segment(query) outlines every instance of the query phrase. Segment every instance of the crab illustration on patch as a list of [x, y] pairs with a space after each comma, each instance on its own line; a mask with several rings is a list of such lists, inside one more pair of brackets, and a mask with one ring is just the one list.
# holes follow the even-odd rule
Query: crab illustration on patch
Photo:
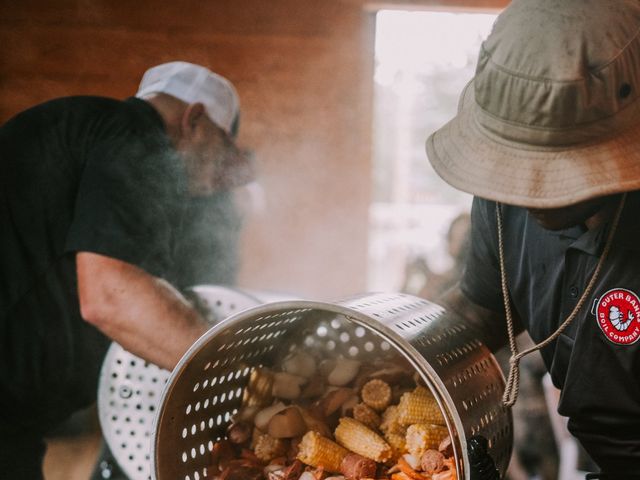
[[633, 292], [629, 290], [621, 288], [614, 288], [603, 294], [595, 303], [594, 307], [598, 325], [608, 340], [619, 345], [629, 345], [634, 343], [640, 339], [640, 298]]

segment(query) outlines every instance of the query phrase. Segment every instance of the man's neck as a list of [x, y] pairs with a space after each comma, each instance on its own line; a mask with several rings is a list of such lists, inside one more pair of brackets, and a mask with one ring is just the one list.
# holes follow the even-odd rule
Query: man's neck
[[164, 124], [166, 133], [176, 147], [180, 139], [180, 121], [187, 104], [169, 95], [161, 94], [152, 94], [144, 98], [160, 115]]

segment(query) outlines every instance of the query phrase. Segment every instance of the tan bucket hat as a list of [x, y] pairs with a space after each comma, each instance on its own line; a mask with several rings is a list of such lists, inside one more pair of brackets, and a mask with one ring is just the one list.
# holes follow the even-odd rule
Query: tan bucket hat
[[640, 2], [636, 0], [515, 0], [499, 16], [490, 35], [481, 47], [475, 76], [462, 93], [457, 116], [429, 137], [426, 144], [428, 158], [438, 174], [452, 186], [480, 197], [514, 205], [539, 208], [554, 208], [570, 205], [593, 197], [640, 189]]

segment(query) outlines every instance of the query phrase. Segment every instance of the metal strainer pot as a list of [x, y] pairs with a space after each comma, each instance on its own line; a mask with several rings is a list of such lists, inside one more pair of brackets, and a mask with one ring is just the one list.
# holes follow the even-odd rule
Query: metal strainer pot
[[[146, 480], [150, 478], [151, 470], [151, 438], [153, 421], [160, 403], [161, 395], [166, 382], [169, 378], [170, 372], [147, 362], [125, 350], [115, 342], [110, 346], [102, 366], [98, 389], [98, 407], [99, 419], [104, 439], [119, 466], [131, 480]], [[184, 292], [202, 314], [213, 324], [235, 313], [262, 303], [254, 295], [226, 287], [210, 285], [204, 285], [191, 288]]]
[[459, 479], [470, 479], [469, 457], [466, 448], [468, 437], [480, 435], [488, 440], [488, 450], [502, 476], [507, 468], [512, 446], [512, 420], [510, 411], [502, 407], [501, 398], [504, 387], [504, 378], [495, 358], [460, 318], [433, 303], [405, 294], [368, 294], [337, 303], [302, 301], [279, 302], [256, 307], [233, 316], [218, 324], [197, 341], [183, 357], [167, 382], [155, 423], [153, 443], [153, 472], [157, 480], [202, 480], [206, 477], [214, 442], [225, 437], [225, 429], [240, 407], [251, 372], [258, 367], [275, 365], [290, 352], [297, 349], [314, 350], [365, 361], [381, 357], [395, 356], [412, 365], [432, 391], [444, 414], [452, 441]]

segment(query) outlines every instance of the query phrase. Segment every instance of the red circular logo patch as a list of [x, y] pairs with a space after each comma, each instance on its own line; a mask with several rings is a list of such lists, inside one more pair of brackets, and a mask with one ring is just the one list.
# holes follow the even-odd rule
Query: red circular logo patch
[[596, 313], [597, 317], [597, 322], [607, 339], [616, 344], [621, 345], [629, 345], [634, 343], [640, 339], [640, 299], [634, 292], [621, 288], [617, 288], [608, 291], [598, 300]]

